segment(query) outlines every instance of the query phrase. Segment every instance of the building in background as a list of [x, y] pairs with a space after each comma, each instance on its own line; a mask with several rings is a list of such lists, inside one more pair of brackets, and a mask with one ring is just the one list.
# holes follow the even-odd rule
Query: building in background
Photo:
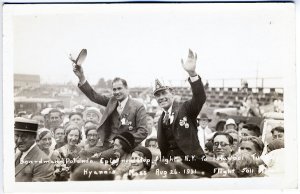
[[22, 74], [14, 74], [14, 86], [15, 88], [28, 87], [39, 87], [40, 85], [40, 76], [38, 75]]

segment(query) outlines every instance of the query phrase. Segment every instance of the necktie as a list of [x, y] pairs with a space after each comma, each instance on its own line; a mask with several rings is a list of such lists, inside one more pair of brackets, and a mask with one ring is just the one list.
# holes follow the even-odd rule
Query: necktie
[[165, 115], [163, 119], [163, 123], [166, 125], [170, 124], [169, 123], [169, 112], [165, 112]]
[[23, 153], [21, 152], [17, 157], [15, 161], [15, 165], [16, 167], [19, 163], [20, 165], [20, 160]]
[[121, 115], [123, 107], [122, 109], [122, 106], [120, 102], [117, 108], [117, 112], [120, 114], [118, 115]]

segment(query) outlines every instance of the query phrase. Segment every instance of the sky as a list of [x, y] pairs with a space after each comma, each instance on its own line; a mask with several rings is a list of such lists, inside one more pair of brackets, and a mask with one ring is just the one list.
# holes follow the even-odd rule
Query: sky
[[226, 79], [225, 84], [239, 85], [241, 79], [251, 78], [249, 86], [256, 86], [261, 84], [261, 80], [257, 81], [253, 78], [265, 78], [264, 85], [282, 87], [284, 78], [289, 75], [287, 69], [294, 65], [294, 43], [295, 39], [293, 7], [291, 4], [174, 4], [128, 5], [124, 4], [59, 5], [17, 5], [5, 7], [4, 13], [8, 13], [9, 19], [4, 21], [4, 31], [6, 26], [11, 29], [12, 34], [7, 34], [12, 43], [12, 61], [15, 73], [40, 75], [42, 83], [66, 83], [70, 81], [76, 84], [78, 80], [72, 71], [72, 64], [68, 57], [69, 52], [75, 53], [84, 47], [89, 51], [83, 66], [86, 77], [90, 83], [96, 84], [99, 78], [112, 79], [117, 76], [125, 78], [130, 86], [151, 86], [157, 78], [170, 85], [180, 85], [187, 79], [187, 73], [181, 68], [180, 58], [186, 59], [189, 47], [198, 54], [197, 71], [204, 80], [208, 79], [213, 84], [222, 85], [222, 79]]

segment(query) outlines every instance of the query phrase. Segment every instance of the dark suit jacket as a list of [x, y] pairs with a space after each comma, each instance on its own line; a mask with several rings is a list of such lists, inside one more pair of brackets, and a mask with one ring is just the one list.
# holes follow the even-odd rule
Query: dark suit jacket
[[23, 161], [23, 163], [18, 164], [15, 168], [15, 181], [18, 182], [40, 182], [53, 181], [54, 179], [54, 174], [53, 176], [54, 168], [54, 164], [51, 164], [49, 157], [35, 145], [29, 152], [25, 157]]
[[[146, 112], [145, 108], [143, 104], [129, 97], [129, 98], [124, 108], [122, 113], [121, 118], [126, 117], [127, 122], [128, 120], [132, 124], [119, 125], [119, 132], [121, 133], [125, 131], [132, 133], [135, 138], [136, 145], [140, 143], [147, 137], [148, 133], [146, 127]], [[114, 96], [110, 98], [100, 94], [96, 93], [91, 87], [87, 81], [83, 85], [79, 86], [80, 90], [92, 101], [96, 103], [106, 107], [106, 108], [100, 122], [100, 127], [98, 128], [98, 132], [102, 141], [106, 142], [112, 139], [111, 134], [111, 126], [109, 122], [109, 118], [118, 105], [118, 101]]]
[[[174, 114], [174, 117], [172, 125], [172, 131], [176, 142], [179, 148], [183, 151], [185, 155], [193, 155], [197, 157], [200, 157], [204, 155], [204, 153], [199, 143], [197, 133], [197, 116], [201, 110], [204, 103], [205, 103], [206, 97], [203, 85], [200, 78], [197, 81], [193, 82], [189, 81], [191, 85], [193, 95], [191, 100], [186, 101], [181, 105], [176, 101], [173, 102], [172, 109], [172, 114]], [[167, 157], [168, 151], [168, 143], [166, 139], [165, 134], [162, 130], [162, 122], [163, 118], [162, 118], [164, 114], [162, 114], [158, 122], [158, 144], [161, 151], [162, 157]], [[185, 117], [188, 121], [184, 122], [183, 121]]]

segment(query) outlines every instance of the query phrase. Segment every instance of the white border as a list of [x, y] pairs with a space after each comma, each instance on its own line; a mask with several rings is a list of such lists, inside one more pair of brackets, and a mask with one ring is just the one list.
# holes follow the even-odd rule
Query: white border
[[[82, 182], [66, 182], [44, 183], [14, 183], [14, 176], [14, 163], [11, 151], [13, 148], [13, 130], [8, 130], [13, 128], [13, 99], [13, 40], [11, 35], [13, 34], [12, 20], [11, 16], [21, 14], [17, 6], [9, 6], [4, 9], [3, 20], [4, 28], [3, 49], [3, 110], [5, 110], [3, 117], [3, 129], [4, 157], [4, 188], [6, 192], [22, 192], [26, 191], [37, 192], [53, 192], [70, 191], [70, 187], [74, 191], [80, 192], [111, 191], [117, 191], [132, 190], [136, 191], [159, 190], [198, 190], [215, 189], [219, 190], [228, 189], [270, 189], [294, 188], [297, 183], [297, 156], [296, 150], [297, 144], [297, 139], [295, 135], [296, 131], [296, 118], [297, 113], [295, 107], [297, 106], [296, 99], [296, 76], [295, 78], [296, 66], [288, 67], [286, 72], [284, 100], [286, 109], [285, 112], [285, 123], [286, 133], [290, 140], [285, 142], [288, 150], [287, 156], [293, 156], [286, 163], [287, 173], [285, 177], [279, 179], [263, 178], [240, 179], [211, 179], [189, 180], [160, 180], [134, 181], [90, 182], [86, 183]], [[43, 5], [50, 9], [52, 6], [58, 13], [66, 13], [65, 5], [55, 6], [57, 5]], [[78, 5], [67, 5], [71, 12], [84, 13], [85, 9], [77, 9]], [[26, 12], [22, 12], [22, 14], [31, 14], [39, 11], [29, 5], [23, 5], [29, 8]], [[289, 64], [295, 64], [295, 48], [291, 48], [290, 52], [291, 54]], [[91, 11], [96, 11], [96, 6], [90, 5]], [[295, 39], [288, 44], [295, 45]], [[291, 24], [295, 23], [294, 19], [291, 19]], [[117, 5], [102, 5], [105, 6], [119, 6]], [[287, 6], [294, 6], [290, 4], [284, 4]]]

